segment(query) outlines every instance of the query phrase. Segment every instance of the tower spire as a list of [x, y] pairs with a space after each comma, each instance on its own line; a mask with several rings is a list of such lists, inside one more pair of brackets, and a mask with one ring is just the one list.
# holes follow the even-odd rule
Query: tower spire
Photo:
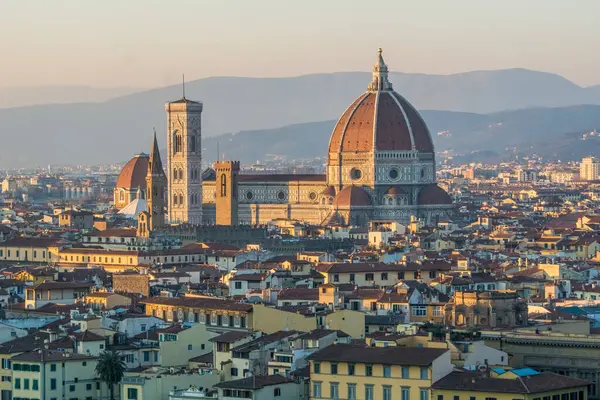
[[388, 81], [388, 68], [383, 58], [383, 52], [382, 48], [378, 48], [378, 54], [377, 61], [373, 67], [373, 77], [371, 82], [368, 87], [368, 91], [372, 92], [385, 91], [389, 91], [393, 90], [392, 84]]
[[162, 163], [160, 155], [159, 148], [157, 140], [157, 135], [154, 127], [154, 133], [153, 142], [150, 155], [149, 164], [149, 174], [152, 175], [158, 174], [160, 175], [164, 174]]

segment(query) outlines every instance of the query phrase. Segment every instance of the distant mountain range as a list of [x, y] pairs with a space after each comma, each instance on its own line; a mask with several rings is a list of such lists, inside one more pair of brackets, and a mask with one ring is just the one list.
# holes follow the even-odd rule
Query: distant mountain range
[[[584, 133], [600, 128], [600, 106], [592, 105], [583, 105], [558, 108], [536, 108], [488, 114], [479, 114], [445, 111], [425, 110], [421, 112], [430, 129], [437, 152], [448, 151], [450, 155], [460, 155], [464, 160], [506, 159], [515, 155], [529, 155], [535, 153], [547, 159], [573, 160], [600, 151], [600, 136], [586, 136], [584, 141]], [[204, 160], [213, 160], [217, 158], [217, 145], [221, 154], [227, 159], [240, 160], [244, 163], [250, 163], [269, 155], [286, 157], [290, 159], [326, 157], [329, 138], [336, 121], [326, 121], [291, 125], [274, 129], [246, 131], [235, 134], [222, 135], [204, 140]]]
[[[527, 109], [515, 114], [493, 114], [484, 116], [470, 113], [484, 114], [535, 107], [561, 107], [584, 104], [600, 104], [600, 86], [583, 88], [557, 75], [520, 69], [494, 71], [482, 71], [443, 76], [434, 75], [390, 73], [394, 88], [418, 108], [454, 111], [459, 113], [444, 113], [424, 112], [433, 133], [449, 129], [453, 136], [436, 138], [438, 148], [465, 146], [471, 149], [476, 142], [502, 146], [510, 144], [513, 138], [527, 138], [532, 124], [552, 130], [564, 129], [561, 133], [575, 132], [582, 126], [595, 125], [586, 108], [562, 109], [565, 114], [551, 115], [558, 110]], [[125, 161], [135, 153], [149, 150], [153, 126], [157, 129], [163, 142], [165, 125], [164, 102], [181, 98], [181, 86], [170, 86], [126, 95], [99, 103], [92, 102], [69, 104], [52, 104], [0, 109], [0, 167], [43, 165], [50, 163], [91, 164]], [[336, 119], [365, 88], [370, 80], [370, 73], [350, 72], [346, 73], [318, 74], [287, 78], [255, 78], [221, 77], [203, 79], [186, 83], [187, 98], [204, 101], [203, 134], [206, 139], [206, 159], [211, 159], [211, 136], [234, 132], [285, 127], [270, 134], [298, 130], [304, 133], [297, 140], [300, 144], [287, 152], [295, 152], [302, 148], [324, 155], [326, 148], [316, 144], [321, 139], [327, 142], [331, 130], [324, 124], [313, 144], [306, 144], [303, 127], [286, 125]], [[506, 115], [514, 115], [509, 129], [499, 131], [485, 127], [500, 120]], [[585, 114], [587, 119], [579, 121], [575, 119], [576, 109]], [[265, 144], [285, 146], [285, 141], [276, 140]], [[254, 155], [250, 159], [262, 158], [267, 149]], [[283, 154], [282, 149], [274, 148], [273, 152]], [[315, 129], [322, 123], [308, 124]]]
[[0, 109], [5, 108], [10, 108], [44, 104], [60, 104], [90, 102], [103, 102], [113, 98], [141, 91], [139, 88], [120, 87], [108, 88], [96, 88], [87, 86], [73, 85], [59, 85], [57, 86], [17, 87], [0, 88]]

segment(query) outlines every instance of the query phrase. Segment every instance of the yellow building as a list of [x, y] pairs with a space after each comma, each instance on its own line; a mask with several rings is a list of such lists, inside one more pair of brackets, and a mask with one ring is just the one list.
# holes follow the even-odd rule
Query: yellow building
[[365, 314], [358, 311], [343, 309], [336, 309], [332, 310], [328, 308], [316, 309], [309, 306], [305, 306], [285, 308], [280, 309], [259, 304], [253, 305], [253, 325], [265, 333], [268, 334], [287, 329], [306, 332], [322, 328], [334, 330], [340, 330], [355, 338], [360, 338], [365, 336]]
[[253, 330], [253, 307], [251, 304], [239, 303], [232, 301], [213, 298], [189, 297], [170, 298], [158, 297], [152, 297], [139, 302], [145, 305], [146, 315], [158, 317], [170, 322], [194, 322], [204, 324], [213, 328], [217, 331], [236, 330]]
[[369, 347], [347, 344], [333, 344], [309, 356], [311, 388], [310, 395], [311, 399], [364, 399], [368, 400], [381, 399], [385, 400], [400, 399], [407, 400], [411, 399], [430, 400], [430, 385], [451, 372], [453, 368], [449, 351], [445, 349], [398, 347]]
[[84, 303], [90, 305], [95, 309], [111, 309], [117, 306], [124, 306], [129, 307], [132, 301], [130, 297], [124, 296], [116, 293], [108, 292], [94, 292], [86, 295], [83, 300]]
[[467, 327], [473, 326], [486, 327], [509, 326], [513, 327], [520, 326], [526, 326], [528, 319], [528, 307], [526, 302], [519, 298], [515, 291], [507, 290], [493, 290], [484, 292], [476, 291], [471, 291], [455, 292], [452, 298], [445, 308], [445, 319], [446, 323], [456, 326]]
[[461, 399], [478, 400], [551, 400], [587, 400], [589, 382], [584, 380], [547, 372], [540, 373], [528, 368], [517, 370], [506, 370], [499, 368], [495, 368], [488, 372], [480, 372], [456, 371], [449, 374], [433, 384], [431, 390], [433, 399], [440, 400], [457, 400]]
[[42, 283], [45, 281], [51, 281], [56, 280], [57, 276], [58, 276], [57, 271], [53, 268], [41, 268], [28, 269], [24, 269], [15, 273], [13, 278], [25, 282], [31, 282], [35, 285]]
[[12, 399], [47, 399], [51, 398], [74, 399], [100, 399], [108, 395], [108, 387], [100, 381], [95, 372], [97, 357], [73, 353], [48, 350], [27, 352], [12, 357]]
[[45, 263], [57, 261], [59, 248], [61, 247], [61, 239], [39, 238], [30, 238], [21, 237], [12, 239], [0, 244], [0, 260], [22, 262], [34, 262]]

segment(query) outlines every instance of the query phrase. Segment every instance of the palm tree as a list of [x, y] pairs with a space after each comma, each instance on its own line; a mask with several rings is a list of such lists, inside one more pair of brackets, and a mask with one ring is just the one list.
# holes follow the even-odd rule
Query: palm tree
[[114, 400], [114, 385], [120, 382], [125, 372], [126, 366], [119, 353], [113, 350], [109, 352], [105, 351], [100, 354], [95, 370], [100, 379], [108, 384], [110, 392], [110, 399]]

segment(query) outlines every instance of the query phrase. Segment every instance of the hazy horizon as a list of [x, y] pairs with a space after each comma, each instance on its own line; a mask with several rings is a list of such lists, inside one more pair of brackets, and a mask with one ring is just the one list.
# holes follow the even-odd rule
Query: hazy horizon
[[600, 14], [600, 1], [582, 0], [574, 3], [557, 0], [486, 2], [475, 0], [458, 0], [454, 2], [435, 0], [427, 2], [381, 0], [377, 4], [336, 0], [290, 3], [273, 0], [210, 2], [191, 0], [172, 2], [149, 0], [82, 2], [74, 0], [56, 0], [49, 2], [22, 0], [0, 3], [0, 35], [13, 39], [0, 42], [0, 51], [4, 60], [0, 83], [1, 88], [72, 85], [99, 88], [128, 87], [142, 89], [177, 84], [184, 72], [188, 81], [214, 76], [285, 77], [319, 73], [369, 71], [377, 48], [382, 47], [391, 70], [399, 72], [448, 75], [472, 71], [520, 68], [555, 73], [581, 86], [599, 85], [600, 37], [596, 31], [596, 16]]

